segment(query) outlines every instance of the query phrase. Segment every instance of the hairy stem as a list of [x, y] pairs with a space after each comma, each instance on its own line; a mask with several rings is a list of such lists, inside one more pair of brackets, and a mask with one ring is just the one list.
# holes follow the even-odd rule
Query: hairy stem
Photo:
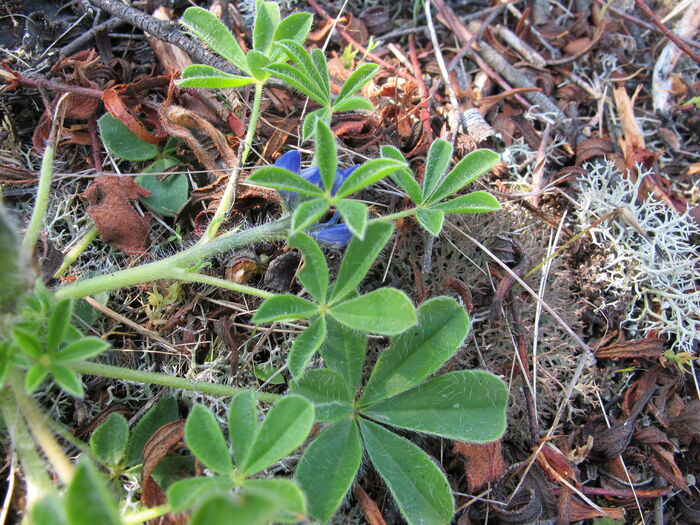
[[415, 214], [419, 208], [410, 208], [405, 210], [388, 215], [369, 220], [370, 223], [381, 222], [388, 222], [415, 215]]
[[23, 241], [22, 246], [28, 260], [32, 260], [34, 248], [39, 238], [43, 222], [48, 205], [50, 194], [50, 190], [53, 174], [53, 165], [58, 129], [62, 121], [58, 116], [63, 102], [68, 95], [63, 95], [58, 101], [54, 115], [53, 122], [43, 157], [40, 172], [36, 201], [33, 208], [32, 213]]
[[155, 519], [172, 511], [170, 504], [165, 504], [143, 510], [123, 517], [122, 522], [126, 525], [132, 525], [141, 524], [144, 522]]
[[[58, 289], [55, 294], [58, 299], [87, 297], [102, 292], [162, 279], [179, 279], [202, 282], [197, 273], [186, 273], [187, 269], [202, 263], [214, 255], [266, 240], [281, 238], [288, 232], [290, 218], [284, 218], [273, 222], [238, 232], [229, 232], [216, 238], [205, 244], [198, 244], [184, 251], [162, 260], [75, 282]], [[237, 289], [242, 292], [264, 297], [267, 292], [248, 287]], [[223, 280], [217, 280], [217, 285], [223, 284]]]
[[18, 410], [16, 402], [12, 397], [8, 389], [0, 392], [0, 411], [5, 424], [5, 428], [9, 431], [13, 448], [16, 452], [20, 462], [24, 476], [27, 481], [28, 493], [28, 499], [32, 502], [40, 499], [43, 495], [52, 490], [53, 486], [40, 457], [34, 445], [30, 434]]
[[207, 231], [200, 241], [202, 244], [210, 242], [215, 237], [218, 230], [228, 212], [234, 198], [241, 171], [245, 165], [249, 154], [251, 150], [261, 106], [263, 86], [264, 82], [256, 82], [254, 98], [247, 131], [244, 140], [243, 150], [240, 157], [237, 168], [230, 176], [223, 195], [213, 218], [208, 227]]
[[[249, 389], [201, 381], [195, 381], [154, 372], [147, 372], [92, 362], [81, 361], [70, 363], [69, 366], [78, 372], [91, 375], [112, 378], [141, 383], [154, 384], [226, 397], [233, 397]], [[273, 402], [279, 399], [281, 395], [255, 391], [255, 397], [262, 402]]]
[[10, 378], [9, 384], [19, 409], [36, 441], [43, 451], [58, 476], [64, 484], [68, 485], [73, 477], [74, 471], [72, 464], [47, 426], [44, 415], [31, 397], [24, 391], [23, 374], [13, 373]]
[[53, 277], [58, 278], [64, 274], [66, 270], [70, 267], [92, 242], [97, 237], [98, 233], [95, 224], [91, 228], [84, 233], [73, 247], [65, 254], [63, 262], [58, 270], [54, 273]]

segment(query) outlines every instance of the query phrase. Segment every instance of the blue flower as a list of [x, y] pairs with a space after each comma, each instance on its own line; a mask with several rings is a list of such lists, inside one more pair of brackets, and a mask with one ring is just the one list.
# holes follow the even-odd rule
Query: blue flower
[[[339, 222], [340, 216], [337, 210], [327, 222], [318, 224], [309, 229], [309, 234], [319, 241], [340, 247], [344, 246], [350, 241], [352, 234], [346, 225]], [[291, 150], [280, 157], [274, 165], [288, 170], [300, 176], [318, 187], [323, 188], [323, 183], [318, 166], [301, 169], [301, 156], [297, 150]], [[338, 169], [330, 194], [335, 195], [340, 187], [355, 169], [360, 166], [356, 165], [343, 170]], [[293, 192], [281, 191], [282, 198], [290, 208], [294, 208], [298, 203], [299, 195]]]

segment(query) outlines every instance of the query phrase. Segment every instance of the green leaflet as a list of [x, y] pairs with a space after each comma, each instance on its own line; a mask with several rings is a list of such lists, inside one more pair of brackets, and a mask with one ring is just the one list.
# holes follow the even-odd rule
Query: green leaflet
[[433, 209], [444, 211], [446, 213], [479, 213], [497, 211], [501, 209], [501, 206], [494, 196], [484, 191], [476, 191], [441, 203], [434, 206]]
[[310, 515], [325, 523], [331, 518], [350, 488], [359, 468], [362, 457], [362, 450], [358, 428], [355, 422], [346, 418], [325, 429], [306, 449], [295, 471], [295, 478], [307, 495]]
[[505, 429], [505, 411], [508, 399], [508, 391], [504, 382], [490, 373], [479, 371], [456, 371], [441, 375], [396, 396], [371, 405], [361, 412], [374, 420], [394, 426], [432, 434], [456, 440], [478, 443], [491, 442], [501, 437]]
[[289, 369], [293, 377], [298, 377], [303, 374], [306, 367], [322, 343], [326, 336], [326, 323], [325, 316], [319, 316], [300, 334], [295, 338], [290, 351], [288, 359]]
[[438, 236], [442, 228], [444, 220], [444, 212], [438, 209], [424, 208], [418, 208], [416, 214], [416, 218], [421, 226], [427, 231], [434, 236]]
[[256, 438], [258, 430], [258, 411], [254, 393], [251, 389], [240, 394], [233, 399], [230, 405], [228, 420], [229, 428], [229, 435], [236, 465], [241, 466], [246, 460], [252, 445]]
[[178, 418], [178, 411], [177, 400], [173, 397], [166, 397], [159, 400], [142, 416], [132, 429], [126, 452], [126, 466], [130, 467], [141, 462], [141, 456], [143, 448], [146, 443], [157, 429], [169, 422]]
[[129, 435], [128, 423], [123, 415], [116, 413], [112, 413], [102, 424], [95, 429], [90, 438], [90, 446], [96, 458], [102, 463], [111, 466], [116, 466], [121, 462], [125, 454]]
[[327, 322], [327, 336], [320, 349], [322, 357], [328, 368], [338, 372], [343, 377], [350, 392], [355, 393], [359, 387], [365, 356], [367, 337], [363, 332], [352, 330], [329, 318]]
[[368, 223], [368, 219], [369, 209], [364, 203], [353, 200], [341, 199], [334, 204], [342, 217], [345, 223], [353, 234], [355, 236], [361, 240], [364, 239], [365, 234]]
[[310, 317], [314, 315], [318, 312], [318, 306], [308, 300], [289, 294], [280, 294], [267, 299], [262, 303], [251, 320], [255, 323], [267, 323], [277, 321], [287, 321]]
[[147, 160], [155, 157], [158, 153], [158, 147], [142, 140], [135, 135], [129, 128], [113, 117], [109, 113], [105, 113], [98, 121], [98, 125], [103, 143], [110, 153], [126, 160], [136, 161]]
[[230, 477], [217, 476], [212, 477], [198, 477], [181, 480], [174, 483], [167, 489], [167, 499], [172, 507], [173, 512], [181, 512], [190, 508], [195, 507], [212, 496], [212, 494], [220, 494], [225, 495], [233, 486], [233, 481]]
[[302, 397], [291, 395], [283, 398], [270, 409], [251, 446], [244, 462], [239, 467], [242, 474], [249, 476], [262, 470], [289, 454], [303, 443], [310, 431], [314, 421], [314, 409], [312, 404]]
[[404, 333], [393, 339], [391, 347], [382, 352], [372, 372], [360, 401], [363, 406], [402, 392], [419, 384], [436, 371], [454, 354], [463, 342], [469, 330], [470, 322], [466, 312], [452, 298], [438, 297], [427, 301], [419, 306], [417, 323]]
[[427, 200], [435, 190], [441, 179], [451, 160], [453, 148], [450, 143], [442, 139], [435, 139], [430, 147], [426, 163], [422, 193], [423, 201]]
[[109, 492], [101, 475], [90, 461], [86, 458], [82, 458], [76, 469], [72, 480], [67, 490], [65, 498], [66, 512], [70, 525], [121, 525], [118, 509]]
[[387, 335], [397, 335], [416, 323], [416, 315], [414, 307], [409, 298], [402, 292], [393, 288], [380, 288], [369, 293], [334, 306], [330, 309], [330, 315], [340, 323], [354, 329]]
[[314, 404], [317, 421], [328, 422], [340, 419], [349, 415], [352, 410], [353, 395], [349, 390], [346, 382], [339, 372], [324, 368], [307, 370], [304, 375], [293, 382], [292, 391], [296, 394], [303, 396]]
[[449, 484], [441, 470], [424, 451], [409, 441], [376, 424], [366, 420], [361, 420], [360, 425], [363, 443], [371, 461], [385, 482], [409, 525], [447, 525], [451, 520], [454, 513], [454, 502]]
[[250, 73], [247, 68], [247, 64], [245, 54], [238, 43], [235, 37], [222, 22], [207, 10], [199, 7], [190, 7], [184, 12], [180, 22], [184, 27], [213, 50], [227, 60], [246, 73]]
[[447, 175], [431, 195], [425, 195], [425, 204], [430, 205], [438, 203], [443, 199], [452, 195], [468, 184], [472, 182], [491, 169], [499, 161], [499, 156], [493, 151], [484, 149], [480, 149], [470, 153], [461, 160]]
[[226, 442], [222, 432], [213, 414], [201, 404], [193, 407], [187, 419], [185, 426], [185, 442], [192, 453], [209, 469], [219, 474], [230, 475], [233, 471], [233, 466]]
[[317, 242], [310, 236], [302, 232], [300, 232], [288, 238], [288, 244], [292, 247], [300, 250], [304, 257], [304, 262], [302, 268], [298, 271], [297, 276], [300, 282], [316, 301], [325, 303], [329, 280], [329, 273], [326, 259]]
[[385, 223], [375, 223], [367, 227], [364, 239], [352, 238], [343, 258], [333, 290], [330, 302], [335, 303], [343, 299], [353, 292], [364, 278], [377, 257], [388, 241], [393, 231], [393, 225]]
[[330, 195], [336, 177], [337, 161], [337, 156], [335, 136], [330, 128], [324, 121], [319, 119], [316, 123], [315, 137], [316, 157], [324, 188], [327, 194]]

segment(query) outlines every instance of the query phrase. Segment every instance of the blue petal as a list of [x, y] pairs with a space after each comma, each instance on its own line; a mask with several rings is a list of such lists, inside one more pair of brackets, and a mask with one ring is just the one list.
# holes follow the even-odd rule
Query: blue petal
[[295, 173], [299, 174], [301, 170], [301, 158], [300, 153], [296, 150], [291, 150], [281, 156], [274, 164], [276, 167], [280, 167], [286, 169]]
[[311, 236], [321, 242], [333, 245], [337, 247], [342, 247], [348, 244], [352, 237], [352, 234], [346, 224], [337, 224], [325, 227], [323, 225], [317, 230], [310, 232]]
[[300, 176], [306, 180], [319, 187], [321, 187], [322, 181], [320, 173], [318, 166], [313, 166], [308, 168], [301, 170]]
[[338, 170], [334, 183], [332, 190], [332, 195], [336, 194], [340, 187], [347, 179], [360, 165], [355, 165], [351, 167], [343, 170]]

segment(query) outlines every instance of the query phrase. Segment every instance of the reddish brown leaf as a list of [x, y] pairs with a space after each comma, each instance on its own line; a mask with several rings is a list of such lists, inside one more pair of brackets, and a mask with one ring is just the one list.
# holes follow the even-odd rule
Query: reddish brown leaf
[[[164, 504], [166, 500], [165, 495], [152, 476], [153, 471], [160, 461], [171, 452], [183, 445], [185, 419], [180, 419], [166, 424], [159, 428], [147, 442], [144, 447], [142, 454], [143, 459], [141, 483], [141, 502], [149, 508]], [[159, 525], [184, 525], [186, 518], [183, 514], [170, 514], [160, 518]]]
[[502, 457], [501, 450], [501, 440], [483, 444], [459, 442], [454, 442], [453, 451], [465, 457], [466, 463], [465, 472], [470, 493], [475, 493], [487, 484], [501, 476], [505, 471], [505, 464]]
[[362, 487], [357, 483], [353, 483], [353, 492], [359, 503], [362, 508], [365, 518], [370, 525], [386, 525], [386, 523], [377, 504], [370, 498]]
[[81, 195], [89, 204], [87, 211], [94, 221], [98, 232], [103, 241], [116, 248], [130, 255], [141, 255], [145, 253], [149, 245], [148, 235], [150, 222], [150, 214], [140, 215], [131, 204], [130, 200], [136, 200], [139, 195], [148, 196], [151, 192], [139, 186], [129, 177], [101, 176], [95, 179]]
[[700, 400], [692, 400], [684, 407], [678, 416], [671, 419], [669, 429], [684, 445], [688, 445], [694, 440], [700, 440]]
[[664, 354], [664, 340], [654, 337], [647, 338], [619, 343], [615, 343], [599, 349], [595, 353], [596, 358], [618, 359], [623, 358], [657, 358]]
[[555, 483], [561, 482], [562, 478], [570, 482], [575, 486], [580, 487], [579, 479], [579, 469], [564, 454], [548, 442], [541, 449], [536, 458], [538, 464], [546, 475]]
[[148, 132], [145, 128], [131, 113], [122, 100], [119, 92], [123, 90], [116, 87], [112, 87], [103, 92], [102, 100], [107, 110], [113, 117], [121, 122], [143, 141], [153, 144], [158, 144], [161, 139]]

